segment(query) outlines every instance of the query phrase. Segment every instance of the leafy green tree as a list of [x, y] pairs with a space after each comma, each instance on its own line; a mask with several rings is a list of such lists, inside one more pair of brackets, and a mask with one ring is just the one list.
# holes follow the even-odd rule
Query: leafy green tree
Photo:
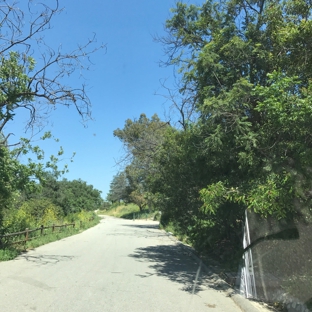
[[310, 199], [309, 190], [310, 180], [308, 172], [310, 167], [311, 140], [308, 134], [308, 126], [311, 122], [310, 99], [310, 85], [312, 60], [309, 51], [312, 30], [310, 6], [304, 1], [281, 1], [271, 2], [263, 1], [252, 3], [243, 0], [221, 2], [207, 1], [201, 6], [183, 4], [179, 2], [173, 11], [174, 15], [166, 24], [169, 36], [162, 41], [166, 44], [170, 62], [179, 67], [183, 87], [180, 92], [194, 92], [194, 102], [200, 114], [198, 122], [202, 139], [200, 148], [206, 151], [210, 158], [208, 166], [217, 174], [200, 194], [204, 201], [203, 212], [214, 213], [227, 202], [235, 203], [262, 213], [263, 215], [272, 214], [280, 218], [294, 212], [294, 201], [305, 202], [302, 206], [308, 205]]
[[145, 114], [141, 114], [138, 120], [132, 120], [130, 119], [126, 120], [125, 125], [123, 129], [116, 129], [114, 132], [114, 136], [118, 137], [123, 143], [125, 148], [125, 155], [123, 161], [131, 161], [135, 158], [140, 159], [140, 165], [145, 164], [145, 169], [149, 169], [150, 160], [152, 160], [153, 156], [156, 152], [162, 141], [162, 134], [168, 126], [168, 123], [161, 121], [156, 114], [151, 117], [151, 119], [147, 118]]
[[[127, 185], [126, 191], [128, 195], [132, 194], [131, 198], [137, 202], [141, 209], [144, 205], [149, 192], [148, 178], [157, 173], [157, 169], [155, 166], [154, 161], [155, 155], [159, 152], [164, 140], [164, 135], [167, 129], [170, 128], [169, 124], [160, 120], [156, 114], [149, 119], [145, 114], [141, 114], [138, 120], [126, 120], [125, 125], [123, 129], [116, 129], [113, 136], [117, 136], [123, 143], [125, 148], [125, 155], [122, 161], [128, 163], [125, 170]], [[151, 200], [149, 200], [151, 205]]]
[[128, 183], [125, 172], [120, 172], [114, 176], [112, 181], [110, 184], [110, 189], [108, 194], [107, 195], [107, 199], [108, 201], [113, 203], [122, 201], [127, 202], [129, 197], [128, 184]]
[[144, 195], [145, 195], [143, 191], [138, 188], [137, 189], [131, 192], [129, 196], [131, 201], [132, 202], [138, 206], [139, 206], [140, 211], [142, 211], [144, 207], [145, 206], [146, 206], [148, 202]]
[[[21, 203], [21, 201], [29, 199], [32, 196], [28, 195], [33, 193], [32, 198], [33, 197], [40, 192], [40, 185], [37, 181], [43, 181], [47, 170], [52, 170], [57, 175], [64, 171], [57, 168], [57, 158], [50, 159], [48, 162], [44, 162], [43, 151], [36, 146], [32, 146], [29, 142], [29, 140], [23, 139], [18, 148], [10, 149], [7, 147], [0, 144], [0, 188], [1, 192], [0, 199], [0, 230], [1, 226], [2, 213], [10, 209], [17, 208]], [[22, 154], [25, 156], [31, 152], [31, 157], [29, 157], [28, 162], [21, 163], [18, 159], [18, 155]]]
[[82, 211], [93, 211], [100, 208], [103, 204], [103, 200], [101, 196], [101, 191], [95, 189], [92, 185], [88, 185], [85, 181], [80, 180], [76, 180], [70, 181], [66, 179], [59, 181], [54, 180], [50, 177], [48, 184], [45, 180], [41, 196], [48, 198], [56, 205], [62, 208], [64, 214], [66, 215]]

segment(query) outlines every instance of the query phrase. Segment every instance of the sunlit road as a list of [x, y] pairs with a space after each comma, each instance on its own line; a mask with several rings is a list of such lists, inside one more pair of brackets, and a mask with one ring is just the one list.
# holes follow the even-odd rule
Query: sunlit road
[[196, 276], [199, 268], [195, 261], [162, 231], [158, 230], [155, 222], [121, 220], [112, 218], [104, 218], [99, 225], [80, 234], [43, 246], [19, 256], [16, 260], [0, 263], [0, 311], [14, 312], [35, 311], [108, 311], [171, 311], [226, 311], [235, 312], [240, 310], [231, 299], [222, 291], [218, 290], [211, 277], [201, 272], [196, 284]]

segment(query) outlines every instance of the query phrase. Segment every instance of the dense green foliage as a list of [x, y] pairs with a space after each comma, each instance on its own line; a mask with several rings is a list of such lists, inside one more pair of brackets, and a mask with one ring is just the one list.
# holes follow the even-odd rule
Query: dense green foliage
[[[15, 196], [12, 200], [10, 205], [3, 209], [3, 219], [0, 228], [2, 233], [9, 233], [21, 231], [27, 228], [35, 228], [41, 225], [47, 226], [56, 223], [61, 223], [65, 220], [72, 222], [77, 216], [82, 216], [86, 213], [102, 208], [103, 201], [100, 195], [102, 193], [83, 181], [79, 180], [69, 181], [65, 179], [58, 181], [52, 175], [45, 173], [45, 179], [41, 185], [36, 185], [37, 192], [29, 192], [25, 193], [20, 190], [15, 192]], [[82, 221], [81, 217], [77, 218]]]
[[114, 177], [110, 186], [110, 190], [107, 199], [112, 202], [119, 201], [132, 202], [139, 206], [141, 210], [148, 205], [151, 209], [154, 197], [150, 190], [150, 186], [148, 182], [148, 178], [158, 173], [154, 163], [154, 158], [160, 151], [164, 138], [164, 134], [169, 126], [168, 123], [162, 122], [156, 114], [151, 117], [151, 119], [147, 118], [145, 114], [141, 114], [138, 120], [126, 120], [125, 125], [123, 129], [118, 129], [114, 131], [114, 136], [118, 137], [124, 144], [126, 152], [124, 159], [122, 160], [126, 165], [125, 170]]
[[146, 219], [144, 220], [150, 219], [154, 220], [155, 215], [156, 214], [149, 211], [147, 210], [149, 209], [142, 210], [138, 205], [130, 203], [131, 204], [122, 204], [116, 203], [112, 205], [108, 209], [101, 211], [98, 212], [99, 214], [104, 215], [133, 220], [140, 219]]
[[[53, 172], [54, 176], [58, 176], [67, 170], [66, 165], [62, 170], [57, 167], [58, 157], [52, 156], [48, 161], [44, 161], [44, 152], [37, 146], [33, 146], [28, 139], [21, 139], [19, 146], [12, 149], [3, 144], [0, 144], [0, 188], [1, 192], [0, 199], [0, 230], [1, 226], [2, 214], [8, 210], [16, 208], [16, 207], [22, 200], [27, 198], [28, 194], [37, 194], [41, 190], [40, 182], [43, 182], [47, 172]], [[21, 162], [19, 158], [22, 155], [29, 160]], [[52, 136], [48, 133], [41, 138], [44, 140]], [[63, 152], [60, 150], [59, 155]]]
[[127, 202], [129, 196], [128, 191], [128, 187], [125, 173], [123, 172], [122, 172], [115, 175], [110, 185], [110, 189], [108, 194], [107, 195], [107, 200], [113, 203], [122, 201]]
[[[200, 6], [178, 2], [172, 11], [173, 15], [166, 23], [168, 36], [159, 39], [164, 45], [168, 58], [166, 64], [177, 69], [179, 80], [179, 92], [183, 100], [178, 110], [183, 121], [183, 130], [166, 125], [161, 131], [150, 132], [148, 127], [140, 127], [140, 121], [127, 121], [124, 129], [115, 131], [131, 156], [131, 163], [125, 170], [129, 184], [133, 175], [129, 174], [131, 168], [142, 169], [134, 189], [146, 191], [162, 212], [162, 224], [174, 223], [176, 229], [184, 234], [199, 248], [208, 250], [227, 242], [229, 246], [239, 245], [245, 209], [249, 209], [265, 217], [269, 215], [278, 219], [303, 217], [311, 220], [311, 197], [312, 139], [311, 135], [312, 115], [311, 55], [312, 35], [311, 5], [307, 2], [294, 0], [249, 2], [244, 0], [212, 1], [207, 0]], [[196, 119], [185, 120], [184, 108], [185, 102], [196, 111]], [[151, 154], [151, 145], [146, 142], [153, 142], [153, 149]], [[158, 120], [159, 125], [165, 123]]]
[[[66, 216], [65, 218], [52, 220], [54, 225], [63, 225], [67, 224], [69, 226], [55, 227], [53, 232], [51, 227], [52, 223], [46, 225], [50, 228], [45, 228], [41, 236], [41, 231], [30, 232], [28, 236], [29, 240], [25, 243], [13, 243], [24, 239], [24, 234], [7, 238], [1, 240], [0, 261], [4, 261], [13, 259], [20, 254], [20, 252], [40, 246], [78, 233], [99, 223], [100, 219], [94, 212], [81, 211], [82, 212]], [[38, 229], [39, 225], [35, 225], [32, 219], [29, 219], [30, 223], [25, 223], [25, 227], [17, 230], [24, 232], [25, 228], [32, 229]], [[20, 223], [11, 223], [16, 227]], [[27, 209], [23, 212], [27, 214]], [[74, 228], [72, 225], [74, 223]]]
[[103, 200], [101, 197], [101, 192], [85, 182], [81, 180], [77, 180], [69, 181], [65, 179], [58, 181], [54, 179], [50, 176], [49, 178], [45, 180], [43, 184], [41, 197], [42, 196], [49, 199], [56, 205], [60, 207], [65, 215], [82, 211], [93, 211], [100, 208], [103, 204]]

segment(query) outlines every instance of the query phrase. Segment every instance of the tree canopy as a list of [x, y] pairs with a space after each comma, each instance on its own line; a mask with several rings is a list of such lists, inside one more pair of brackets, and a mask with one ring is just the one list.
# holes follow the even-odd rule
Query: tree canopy
[[49, 199], [53, 204], [61, 208], [64, 214], [67, 215], [71, 213], [75, 213], [83, 211], [93, 211], [100, 208], [103, 204], [103, 200], [101, 196], [101, 192], [93, 187], [93, 185], [90, 185], [80, 179], [71, 181], [64, 179], [60, 181], [56, 180], [53, 176], [49, 175], [44, 181], [42, 187], [42, 191], [36, 197]]
[[[202, 248], [210, 248], [225, 239], [230, 242], [239, 242], [245, 209], [258, 213], [263, 217], [272, 216], [278, 219], [304, 217], [311, 220], [311, 187], [312, 149], [311, 126], [312, 122], [311, 93], [312, 58], [311, 54], [312, 26], [311, 6], [308, 2], [295, 0], [250, 2], [245, 0], [212, 1], [208, 0], [201, 5], [178, 2], [172, 12], [172, 17], [164, 24], [168, 35], [158, 39], [164, 46], [167, 58], [163, 63], [176, 69], [179, 89], [171, 91], [180, 93], [181, 103], [174, 103], [181, 115], [183, 130], [168, 125], [160, 132], [153, 131], [152, 137], [157, 148], [153, 151], [143, 138], [151, 136], [148, 128], [143, 128], [143, 134], [130, 141], [126, 135], [137, 121], [127, 121], [124, 129], [115, 131], [132, 157], [129, 167], [143, 168], [144, 179], [140, 183], [153, 195], [158, 208], [163, 211], [162, 222], [174, 222], [179, 229]], [[187, 120], [184, 111], [185, 105], [197, 113]]]
[[[157, 174], [157, 168], [155, 165], [154, 158], [160, 151], [165, 138], [164, 136], [170, 124], [160, 120], [156, 114], [149, 119], [145, 114], [141, 114], [139, 119], [129, 120], [131, 119], [126, 120], [125, 125], [123, 129], [116, 129], [114, 132], [114, 136], [118, 137], [123, 143], [125, 148], [125, 155], [120, 162], [127, 165], [121, 174], [125, 182], [124, 183], [124, 188], [116, 187], [120, 189], [124, 189], [127, 195], [127, 201], [130, 200], [137, 204], [142, 209], [151, 199], [148, 180], [154, 175]], [[113, 180], [110, 193], [111, 193], [116, 185], [113, 184], [117, 176]]]
[[117, 202], [123, 201], [127, 201], [129, 195], [127, 189], [128, 186], [126, 176], [124, 172], [120, 172], [114, 176], [112, 181], [110, 185], [110, 189], [108, 194], [107, 196], [107, 200], [113, 203], [119, 201]]

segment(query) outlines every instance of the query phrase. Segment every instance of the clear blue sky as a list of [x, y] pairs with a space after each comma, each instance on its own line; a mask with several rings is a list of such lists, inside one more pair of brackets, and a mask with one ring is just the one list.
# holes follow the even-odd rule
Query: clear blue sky
[[[51, 114], [49, 124], [44, 130], [50, 130], [55, 137], [60, 139], [60, 143], [65, 151], [65, 157], [69, 157], [73, 152], [77, 152], [73, 162], [69, 166], [69, 173], [63, 176], [70, 180], [80, 178], [100, 190], [105, 199], [112, 177], [119, 169], [115, 162], [122, 157], [123, 152], [121, 143], [118, 139], [113, 137], [113, 129], [122, 128], [126, 119], [138, 118], [141, 113], [145, 113], [149, 117], [156, 113], [162, 118], [168, 109], [168, 105], [163, 97], [153, 94], [158, 93], [166, 93], [161, 86], [160, 80], [167, 79], [169, 87], [173, 79], [173, 73], [172, 68], [163, 68], [159, 66], [158, 62], [165, 59], [162, 45], [154, 42], [152, 36], [156, 34], [164, 36], [164, 23], [170, 16], [170, 8], [174, 7], [174, 0], [94, 0], [90, 1], [74, 0], [60, 0], [60, 5], [65, 8], [63, 13], [56, 17], [52, 22], [53, 29], [45, 32], [45, 39], [56, 48], [61, 44], [64, 51], [74, 49], [77, 43], [83, 43], [95, 32], [99, 44], [104, 43], [107, 47], [106, 52], [100, 51], [92, 56], [92, 61], [94, 65], [89, 72], [84, 72], [89, 88], [89, 94], [92, 104], [92, 115], [95, 121], [89, 121], [86, 129], [81, 123], [78, 113], [73, 109], [60, 107]], [[19, 134], [23, 124], [23, 112], [19, 114], [10, 126], [14, 133]], [[46, 143], [43, 145], [47, 155], [56, 153], [57, 148], [56, 144]], [[69, 83], [73, 86], [78, 86], [83, 82], [73, 77]]]

